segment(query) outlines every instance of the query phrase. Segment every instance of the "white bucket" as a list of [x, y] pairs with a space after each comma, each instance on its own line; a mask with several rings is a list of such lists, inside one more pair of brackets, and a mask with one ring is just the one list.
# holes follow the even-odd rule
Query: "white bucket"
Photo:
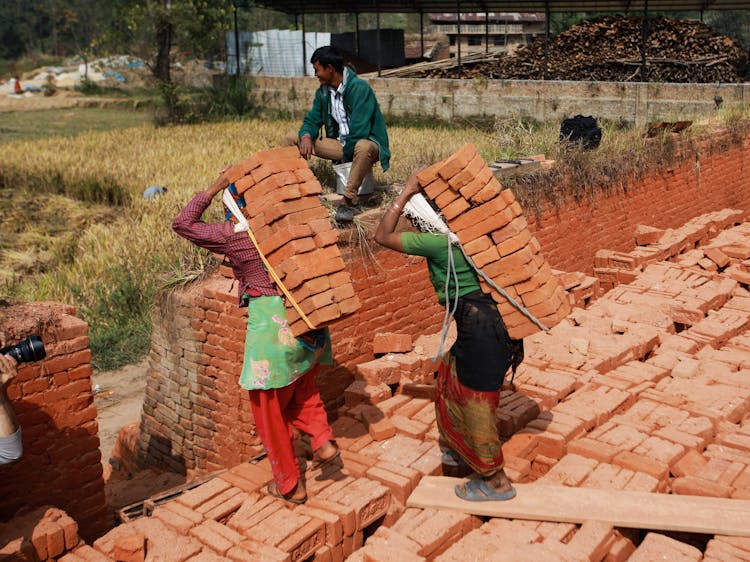
[[[344, 193], [351, 169], [352, 162], [346, 162], [339, 164], [334, 164], [333, 168], [336, 175], [336, 193], [340, 195]], [[371, 168], [364, 178], [358, 190], [358, 195], [365, 195], [373, 193], [375, 186]]]

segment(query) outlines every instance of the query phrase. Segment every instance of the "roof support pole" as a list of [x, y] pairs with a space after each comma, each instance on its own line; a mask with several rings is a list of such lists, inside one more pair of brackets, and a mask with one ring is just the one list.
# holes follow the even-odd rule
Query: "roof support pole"
[[354, 15], [355, 19], [355, 48], [356, 54], [359, 59], [360, 56], [360, 36], [359, 17], [359, 13], [355, 11]]
[[302, 22], [302, 54], [303, 62], [303, 76], [307, 76], [307, 65], [306, 40], [305, 19], [305, 15], [303, 11], [301, 18]]
[[298, 19], [298, 15], [296, 12], [294, 15], [294, 26], [295, 30], [299, 30]]
[[457, 0], [456, 3], [457, 29], [457, 37], [456, 41], [457, 51], [457, 78], [461, 78], [462, 71], [461, 66], [461, 38], [462, 40], [461, 31], [461, 1]]
[[489, 12], [485, 11], [485, 53], [489, 55]]
[[646, 45], [649, 32], [648, 9], [648, 0], [644, 0], [644, 9], [642, 26], [641, 43], [641, 82], [648, 82], [648, 76], [646, 62], [647, 58]]
[[238, 26], [238, 8], [237, 3], [235, 0], [233, 3], [234, 27], [235, 53], [236, 59], [236, 75], [238, 79], [241, 75], [240, 60], [240, 46]]
[[549, 75], [548, 66], [549, 68], [548, 61], [549, 46], [550, 34], [550, 18], [551, 14], [549, 0], [545, 0], [545, 29], [544, 50], [543, 73], [543, 80], [547, 80]]
[[424, 44], [424, 23], [423, 25], [424, 14], [421, 8], [419, 12], [420, 20], [420, 61], [424, 56], [425, 51]]
[[377, 53], [377, 58], [378, 76], [380, 77], [382, 72], [381, 57], [381, 29], [380, 22], [381, 24], [380, 16], [380, 12], [378, 2], [376, 1], [376, 5], [377, 39], [376, 43]]

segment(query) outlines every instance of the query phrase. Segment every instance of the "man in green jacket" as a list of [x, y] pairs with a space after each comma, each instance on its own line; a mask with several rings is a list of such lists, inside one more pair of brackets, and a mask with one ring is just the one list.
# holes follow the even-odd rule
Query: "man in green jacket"
[[[334, 46], [324, 46], [315, 50], [311, 58], [320, 86], [316, 93], [311, 110], [306, 114], [301, 128], [297, 134], [292, 133], [286, 137], [286, 145], [297, 145], [302, 156], [307, 159], [312, 155], [335, 161], [352, 162], [351, 169], [344, 193], [344, 202], [337, 210], [335, 219], [340, 222], [350, 222], [357, 211], [352, 207], [358, 203], [358, 189], [375, 162], [379, 161], [384, 172], [388, 170], [390, 155], [386, 125], [373, 91], [368, 84], [357, 76], [351, 68], [344, 66], [342, 52]], [[321, 128], [325, 129], [325, 138], [321, 133]]]

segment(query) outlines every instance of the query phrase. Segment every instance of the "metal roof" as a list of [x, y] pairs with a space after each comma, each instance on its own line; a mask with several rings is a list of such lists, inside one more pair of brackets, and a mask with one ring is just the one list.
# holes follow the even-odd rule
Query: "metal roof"
[[320, 13], [407, 13], [456, 12], [466, 13], [477, 12], [545, 12], [547, 8], [552, 12], [614, 12], [639, 14], [643, 12], [645, 3], [649, 12], [669, 11], [741, 10], [750, 8], [750, 0], [641, 0], [637, 1], [623, 0], [491, 0], [482, 1], [462, 0], [357, 0], [346, 2], [338, 0], [259, 0], [255, 4], [293, 15]]

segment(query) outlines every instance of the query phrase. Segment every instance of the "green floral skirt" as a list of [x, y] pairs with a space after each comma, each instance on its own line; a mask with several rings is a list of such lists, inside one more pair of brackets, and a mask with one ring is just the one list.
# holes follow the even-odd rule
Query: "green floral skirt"
[[245, 352], [240, 382], [241, 387], [249, 390], [283, 388], [307, 372], [317, 363], [332, 365], [332, 355], [329, 331], [325, 328], [311, 332], [299, 338], [293, 336], [286, 317], [284, 304], [280, 296], [263, 296], [248, 299], [248, 321], [245, 344]]

